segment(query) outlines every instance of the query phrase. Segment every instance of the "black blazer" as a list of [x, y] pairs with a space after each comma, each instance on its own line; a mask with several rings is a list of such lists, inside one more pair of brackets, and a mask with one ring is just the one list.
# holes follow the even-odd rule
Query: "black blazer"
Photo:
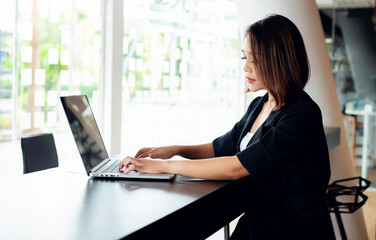
[[325, 206], [324, 199], [330, 175], [329, 157], [320, 108], [305, 92], [301, 92], [290, 103], [283, 106], [278, 110], [272, 111], [267, 119], [258, 129], [244, 150], [240, 151], [239, 146], [242, 139], [251, 128], [254, 122], [268, 98], [267, 94], [252, 101], [246, 113], [238, 123], [227, 133], [213, 141], [215, 156], [237, 156], [242, 164], [250, 174], [244, 189], [246, 194], [241, 201], [246, 201], [248, 206], [244, 216], [240, 220], [231, 239], [334, 239], [334, 234], [328, 213]]

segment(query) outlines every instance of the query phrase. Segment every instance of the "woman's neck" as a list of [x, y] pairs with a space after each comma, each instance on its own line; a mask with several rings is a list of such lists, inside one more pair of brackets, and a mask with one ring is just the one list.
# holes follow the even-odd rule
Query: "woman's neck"
[[275, 99], [274, 96], [272, 96], [268, 91], [268, 101], [267, 99], [268, 104], [270, 104], [275, 103]]

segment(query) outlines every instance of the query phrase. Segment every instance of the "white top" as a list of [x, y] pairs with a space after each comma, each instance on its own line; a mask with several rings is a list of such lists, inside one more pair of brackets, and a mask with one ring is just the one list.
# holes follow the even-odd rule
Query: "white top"
[[247, 145], [253, 136], [255, 134], [253, 133], [248, 132], [243, 138], [240, 144], [240, 151], [243, 151], [247, 146]]

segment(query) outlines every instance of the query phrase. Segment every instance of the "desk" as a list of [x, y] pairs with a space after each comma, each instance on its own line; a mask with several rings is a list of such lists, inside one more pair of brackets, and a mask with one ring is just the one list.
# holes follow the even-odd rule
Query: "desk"
[[[51, 169], [44, 171], [32, 173], [17, 177], [0, 179], [0, 239], [138, 239], [205, 239], [243, 213], [247, 205], [244, 187], [248, 178], [235, 181], [198, 181], [178, 176], [174, 182], [149, 181], [109, 180], [87, 178], [85, 174], [64, 172], [58, 169]], [[333, 137], [333, 141], [328, 139], [328, 146], [335, 143], [337, 138], [339, 144], [339, 132], [334, 128], [326, 128], [326, 134]]]
[[243, 205], [237, 200], [240, 196], [238, 188], [240, 182], [218, 181], [195, 181], [179, 176], [173, 182], [105, 180], [88, 178], [85, 174], [71, 173], [52, 169], [25, 175], [14, 179], [0, 179], [0, 239], [156, 239], [204, 239], [209, 236], [244, 212]]

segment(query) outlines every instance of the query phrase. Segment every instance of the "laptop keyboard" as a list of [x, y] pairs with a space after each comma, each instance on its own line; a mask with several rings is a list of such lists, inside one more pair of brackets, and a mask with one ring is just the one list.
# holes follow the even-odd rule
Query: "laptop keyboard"
[[107, 173], [119, 173], [119, 167], [121, 160], [114, 160], [113, 159], [112, 164], [108, 164], [108, 166], [104, 166], [106, 167], [100, 172]]
[[[112, 162], [108, 164], [103, 167], [103, 170], [100, 170], [101, 173], [119, 173], [120, 171], [119, 167], [121, 160], [112, 160]], [[141, 172], [134, 170], [132, 171], [130, 171], [129, 174], [138, 174]]]
[[[112, 162], [111, 163], [104, 166], [103, 170], [101, 170], [101, 173], [119, 173], [120, 171], [119, 167], [121, 160], [112, 160]], [[134, 174], [138, 174], [139, 172], [135, 170], [131, 171], [128, 173]]]

